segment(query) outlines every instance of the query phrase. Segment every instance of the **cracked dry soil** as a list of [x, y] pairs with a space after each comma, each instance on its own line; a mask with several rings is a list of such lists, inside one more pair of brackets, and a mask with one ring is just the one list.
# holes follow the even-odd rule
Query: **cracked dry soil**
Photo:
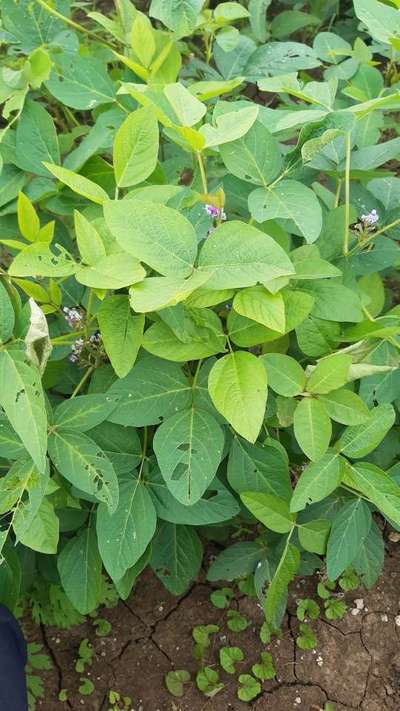
[[[387, 556], [384, 573], [376, 586], [371, 591], [357, 590], [344, 595], [350, 610], [342, 621], [329, 621], [323, 618], [312, 624], [318, 638], [317, 650], [303, 651], [296, 647], [295, 641], [298, 622], [295, 616], [297, 598], [312, 597], [316, 587], [316, 579], [297, 580], [290, 589], [288, 612], [281, 640], [274, 639], [267, 648], [259, 641], [259, 629], [263, 619], [262, 612], [254, 599], [240, 597], [235, 606], [253, 622], [243, 633], [232, 633], [225, 625], [226, 613], [212, 606], [209, 600], [211, 586], [199, 581], [181, 598], [172, 598], [149, 571], [142, 576], [127, 602], [99, 613], [113, 625], [109, 637], [98, 638], [90, 621], [66, 632], [51, 628], [31, 628], [31, 639], [43, 643], [52, 659], [53, 670], [42, 673], [47, 697], [37, 705], [41, 711], [62, 711], [84, 709], [88, 711], [104, 711], [108, 710], [107, 691], [112, 689], [131, 697], [133, 711], [242, 711], [247, 708], [256, 711], [322, 711], [326, 702], [331, 700], [336, 711], [359, 709], [363, 711], [400, 711], [400, 628], [394, 620], [400, 611], [400, 546], [391, 546]], [[276, 680], [264, 682], [262, 694], [252, 703], [246, 704], [236, 698], [236, 677], [220, 672], [226, 688], [215, 697], [208, 699], [195, 689], [194, 683], [187, 685], [182, 699], [173, 698], [164, 687], [164, 674], [170, 670], [186, 668], [195, 674], [196, 664], [192, 657], [192, 627], [210, 622], [221, 625], [207, 662], [217, 662], [219, 648], [226, 645], [241, 646], [246, 660], [237, 667], [241, 674], [249, 672], [263, 650], [271, 651], [277, 672]], [[73, 668], [80, 641], [88, 637], [95, 651], [93, 663], [86, 674], [77, 674]], [[95, 683], [95, 693], [84, 698], [78, 693], [79, 677], [88, 676]], [[364, 607], [356, 616], [351, 613], [356, 598], [363, 598]], [[61, 688], [68, 689], [68, 701], [64, 703], [57, 699]]]

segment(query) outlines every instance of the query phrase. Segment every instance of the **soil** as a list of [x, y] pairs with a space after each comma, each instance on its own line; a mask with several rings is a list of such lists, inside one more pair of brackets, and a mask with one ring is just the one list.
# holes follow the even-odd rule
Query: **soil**
[[[288, 610], [281, 639], [274, 639], [266, 648], [260, 641], [259, 630], [263, 620], [262, 612], [255, 599], [239, 595], [233, 605], [252, 622], [244, 632], [231, 632], [226, 626], [226, 612], [213, 607], [209, 599], [212, 588], [203, 581], [195, 583], [186, 594], [178, 598], [170, 596], [149, 570], [141, 577], [127, 602], [101, 612], [101, 617], [110, 620], [112, 630], [108, 637], [97, 637], [91, 621], [67, 631], [36, 627], [30, 639], [43, 643], [54, 664], [52, 671], [40, 672], [45, 683], [46, 697], [36, 707], [42, 711], [65, 711], [70, 710], [105, 711], [109, 710], [108, 693], [110, 689], [132, 698], [131, 711], [270, 711], [322, 711], [329, 700], [336, 711], [359, 709], [363, 711], [399, 711], [400, 704], [400, 543], [389, 547], [383, 576], [371, 591], [360, 589], [344, 594], [349, 610], [343, 620], [331, 621], [324, 618], [312, 623], [318, 639], [317, 649], [304, 651], [296, 647], [295, 641], [299, 623], [295, 617], [296, 599], [315, 596], [317, 578], [299, 579], [291, 587]], [[221, 627], [208, 658], [208, 663], [216, 662], [220, 646], [240, 646], [246, 657], [237, 670], [246, 674], [265, 649], [272, 653], [277, 674], [275, 680], [263, 682], [261, 695], [248, 705], [236, 698], [237, 679], [221, 671], [221, 679], [226, 686], [215, 698], [206, 698], [189, 682], [182, 698], [173, 698], [164, 687], [164, 675], [172, 669], [186, 669], [195, 675], [196, 663], [192, 656], [193, 643], [191, 633], [195, 625], [216, 623]], [[81, 676], [73, 670], [80, 641], [89, 638], [95, 651], [93, 665]], [[96, 686], [91, 696], [79, 695], [80, 677], [89, 677]], [[57, 697], [60, 689], [68, 689], [68, 702], [60, 702]], [[356, 613], [355, 599], [363, 599], [363, 609]]]

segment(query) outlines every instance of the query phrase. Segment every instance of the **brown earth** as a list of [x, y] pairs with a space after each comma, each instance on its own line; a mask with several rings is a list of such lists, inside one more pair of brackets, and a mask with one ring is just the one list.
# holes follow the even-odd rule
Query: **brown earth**
[[[255, 599], [240, 596], [234, 604], [252, 623], [245, 631], [233, 633], [225, 626], [226, 612], [215, 608], [209, 601], [211, 588], [203, 582], [195, 583], [188, 592], [179, 598], [171, 597], [149, 571], [144, 574], [127, 602], [101, 612], [101, 616], [111, 621], [112, 630], [108, 637], [98, 638], [90, 621], [66, 632], [53, 628], [37, 628], [32, 638], [43, 643], [54, 664], [53, 671], [40, 673], [45, 682], [46, 698], [37, 704], [40, 711], [66, 711], [70, 710], [107, 711], [110, 706], [107, 695], [110, 688], [132, 698], [131, 711], [243, 711], [248, 708], [257, 711], [322, 711], [329, 700], [336, 711], [359, 709], [366, 711], [399, 711], [400, 707], [400, 608], [400, 543], [388, 552], [384, 573], [378, 584], [371, 591], [359, 590], [344, 595], [350, 610], [342, 621], [320, 620], [312, 624], [318, 638], [316, 650], [301, 651], [294, 643], [299, 622], [295, 616], [296, 600], [313, 595], [317, 579], [297, 580], [290, 591], [289, 608], [281, 639], [275, 639], [265, 648], [260, 641], [259, 630], [264, 617]], [[225, 687], [216, 697], [207, 699], [189, 682], [181, 699], [173, 698], [164, 687], [164, 675], [172, 669], [187, 669], [195, 675], [197, 665], [192, 656], [192, 629], [195, 625], [217, 623], [220, 629], [208, 658], [208, 663], [216, 662], [220, 646], [239, 646], [245, 654], [245, 661], [237, 666], [239, 673], [248, 673], [262, 650], [271, 651], [277, 672], [276, 680], [264, 682], [262, 694], [249, 705], [236, 698], [237, 679], [220, 671]], [[89, 638], [95, 651], [93, 665], [80, 675], [73, 670], [79, 644], [83, 638]], [[91, 678], [96, 689], [91, 696], [81, 696], [78, 691], [81, 677]], [[363, 598], [364, 608], [357, 614], [351, 613], [358, 598]], [[58, 700], [59, 689], [68, 689], [68, 702]]]

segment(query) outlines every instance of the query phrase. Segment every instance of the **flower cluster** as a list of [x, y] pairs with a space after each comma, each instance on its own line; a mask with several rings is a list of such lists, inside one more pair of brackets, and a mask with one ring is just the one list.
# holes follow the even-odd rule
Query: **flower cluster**
[[224, 221], [227, 219], [226, 214], [223, 208], [219, 208], [211, 204], [206, 204], [204, 208], [207, 214], [213, 218], [216, 219], [220, 219], [218, 220]]
[[376, 210], [377, 209], [372, 209], [369, 213], [361, 215], [361, 220], [363, 224], [363, 226], [367, 228], [370, 227], [374, 227], [377, 223], [379, 220], [379, 215]]
[[90, 365], [95, 365], [99, 358], [102, 359], [102, 354], [99, 350], [102, 343], [102, 338], [99, 331], [95, 331], [87, 340], [80, 338], [76, 339], [74, 343], [71, 346], [72, 353], [70, 354], [69, 359], [73, 364]]
[[69, 357], [69, 360], [73, 363], [78, 363], [82, 354], [82, 352], [84, 345], [84, 341], [82, 338], [79, 338], [72, 344], [71, 348], [72, 352]]
[[66, 321], [71, 328], [75, 330], [79, 329], [81, 327], [83, 319], [83, 315], [79, 309], [75, 307], [71, 308], [67, 307], [63, 307], [62, 310]]

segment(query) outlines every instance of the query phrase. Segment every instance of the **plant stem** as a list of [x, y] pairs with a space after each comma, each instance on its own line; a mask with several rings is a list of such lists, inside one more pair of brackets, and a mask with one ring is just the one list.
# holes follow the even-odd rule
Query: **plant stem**
[[98, 42], [105, 45], [113, 50], [113, 45], [106, 40], [99, 38], [96, 33], [75, 22], [69, 18], [60, 13], [50, 5], [44, 0], [34, 0], [42, 7], [51, 15], [64, 22], [68, 25], [94, 39]]
[[88, 330], [91, 319], [91, 312], [93, 300], [93, 291], [90, 287], [89, 292], [88, 299], [86, 309], [86, 319], [85, 332], [87, 336], [88, 334]]
[[335, 199], [334, 207], [337, 208], [339, 204], [340, 195], [342, 183], [342, 179], [338, 179], [337, 184], [337, 188], [336, 192]]
[[207, 194], [208, 192], [207, 180], [206, 175], [203, 157], [201, 152], [197, 150], [196, 155], [198, 164], [201, 177], [203, 190], [204, 194]]
[[91, 366], [85, 371], [85, 372], [83, 376], [74, 390], [71, 396], [71, 399], [75, 397], [79, 392], [93, 371], [95, 367]]
[[139, 472], [138, 477], [139, 481], [141, 480], [143, 471], [144, 463], [146, 459], [147, 448], [148, 442], [148, 428], [144, 427], [143, 445], [142, 450], [142, 454]]
[[351, 149], [351, 139], [350, 132], [347, 131], [345, 141], [346, 158], [345, 167], [345, 208], [343, 252], [344, 256], [348, 256], [349, 252], [349, 233], [350, 211], [350, 171]]
[[388, 224], [371, 234], [353, 248], [349, 253], [352, 254], [363, 249], [367, 245], [374, 239], [379, 236], [383, 234], [390, 229], [400, 224], [400, 218], [399, 218]]

